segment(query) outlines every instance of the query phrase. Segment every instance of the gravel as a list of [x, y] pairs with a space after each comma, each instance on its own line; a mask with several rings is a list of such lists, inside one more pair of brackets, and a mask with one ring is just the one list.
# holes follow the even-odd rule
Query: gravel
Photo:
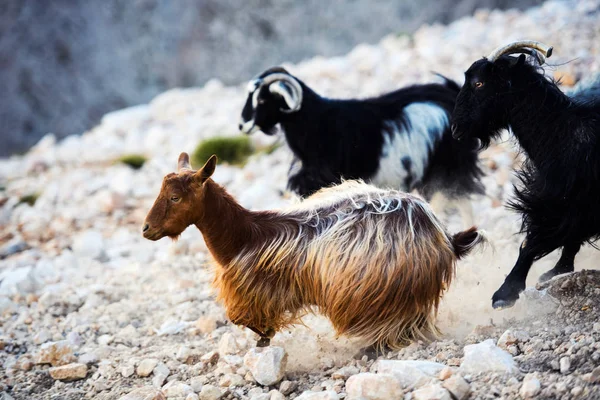
[[[398, 351], [387, 352], [374, 360], [358, 356], [359, 350], [351, 338], [336, 338], [328, 321], [319, 315], [307, 315], [300, 324], [275, 334], [271, 349], [256, 351], [256, 334], [232, 325], [214, 295], [207, 248], [196, 228], [187, 229], [176, 243], [166, 239], [155, 243], [142, 239], [140, 228], [166, 174], [175, 170], [178, 153], [193, 150], [200, 139], [217, 135], [236, 135], [237, 120], [245, 96], [243, 84], [229, 88], [214, 80], [202, 88], [168, 91], [148, 104], [106, 115], [100, 125], [80, 136], [57, 142], [50, 134], [23, 156], [0, 160], [0, 236], [3, 248], [0, 276], [0, 397], [18, 399], [204, 399], [299, 398], [348, 398], [373, 384], [382, 397], [389, 393], [416, 398], [420, 396], [488, 398], [600, 398], [600, 273], [596, 271], [598, 251], [587, 245], [577, 257], [577, 272], [536, 285], [537, 278], [557, 261], [558, 253], [536, 262], [521, 298], [512, 309], [493, 311], [490, 298], [515, 262], [520, 241], [518, 216], [502, 206], [512, 194], [513, 171], [523, 160], [512, 140], [502, 140], [481, 154], [487, 195], [474, 200], [475, 220], [490, 236], [491, 246], [459, 262], [457, 277], [441, 302], [438, 321], [442, 334], [430, 342], [417, 341]], [[325, 96], [367, 96], [407, 84], [434, 80], [431, 69], [461, 81], [462, 72], [475, 60], [498, 45], [517, 38], [534, 38], [555, 46], [548, 74], [565, 76], [564, 88], [600, 70], [600, 1], [551, 1], [525, 12], [481, 10], [448, 26], [424, 26], [411, 36], [389, 36], [375, 46], [360, 45], [344, 57], [316, 58], [288, 68]], [[291, 154], [285, 145], [270, 153], [258, 152], [242, 167], [219, 165], [214, 177], [248, 208], [261, 209], [278, 208], [296, 200], [284, 191]], [[121, 154], [142, 153], [149, 159], [139, 171], [114, 162]], [[452, 232], [461, 229], [460, 217], [451, 210], [442, 215]], [[257, 134], [251, 140], [261, 149], [280, 139]], [[21, 196], [39, 193], [34, 206], [19, 202]], [[56, 371], [71, 371], [68, 380], [55, 379]], [[415, 374], [394, 375], [398, 367]], [[474, 360], [474, 354], [488, 354], [485, 359]], [[264, 351], [274, 353], [257, 362]], [[494, 359], [504, 368], [490, 367]]]

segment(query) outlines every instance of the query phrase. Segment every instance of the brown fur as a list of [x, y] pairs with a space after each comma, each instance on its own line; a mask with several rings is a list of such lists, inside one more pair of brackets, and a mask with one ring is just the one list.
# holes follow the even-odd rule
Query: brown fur
[[217, 159], [212, 158], [197, 172], [190, 170], [187, 154], [180, 155], [180, 172], [166, 176], [161, 191], [146, 220], [148, 228], [143, 235], [153, 241], [165, 236], [177, 237], [189, 224], [195, 224], [201, 232], [217, 264], [214, 284], [232, 322], [246, 326], [264, 336], [296, 322], [301, 315], [315, 307], [330, 319], [338, 334], [345, 334], [362, 338], [366, 344], [385, 345], [394, 348], [404, 345], [407, 341], [437, 333], [434, 323], [435, 315], [442, 294], [453, 278], [456, 261], [484, 239], [474, 228], [450, 237], [424, 200], [402, 192], [379, 189], [355, 180], [332, 188], [323, 189], [299, 205], [286, 210], [254, 212], [244, 209], [220, 186], [210, 179]]

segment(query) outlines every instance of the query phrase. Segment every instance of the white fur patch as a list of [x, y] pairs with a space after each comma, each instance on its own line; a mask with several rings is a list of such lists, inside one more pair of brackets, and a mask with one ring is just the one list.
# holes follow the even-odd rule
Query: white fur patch
[[252, 93], [253, 92], [259, 87], [261, 81], [260, 79], [257, 79], [250, 81], [247, 86], [247, 89], [248, 93]]
[[257, 90], [252, 94], [252, 102], [253, 110], [255, 110], [258, 104], [258, 100], [259, 92], [261, 91]]
[[[246, 122], [242, 117], [239, 123], [241, 127], [240, 131], [244, 133], [251, 134], [255, 132], [260, 130], [260, 127], [255, 124], [254, 117]], [[248, 84], [248, 89], [251, 94], [252, 92], [252, 100], [253, 114], [258, 104], [258, 100], [259, 90], [256, 90], [261, 80], [256, 80], [252, 81]]]
[[247, 134], [251, 134], [261, 129], [260, 128], [260, 127], [255, 124], [254, 119], [248, 121], [244, 121], [242, 118], [240, 121], [241, 128], [240, 131]]
[[[404, 116], [408, 123], [408, 130], [398, 122], [388, 122], [386, 127], [393, 135], [384, 134], [385, 138], [379, 168], [372, 181], [378, 186], [388, 187], [407, 191], [411, 188], [406, 187], [406, 178], [412, 173], [412, 183], [421, 180], [428, 164], [430, 154], [435, 144], [442, 136], [449, 123], [447, 114], [443, 109], [432, 103], [425, 102], [421, 103], [413, 103], [403, 109]], [[410, 160], [410, 171], [405, 168], [403, 161], [407, 156]]]

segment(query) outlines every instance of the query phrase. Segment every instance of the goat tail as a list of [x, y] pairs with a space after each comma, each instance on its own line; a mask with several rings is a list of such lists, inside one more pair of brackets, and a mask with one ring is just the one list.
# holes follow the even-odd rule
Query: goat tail
[[453, 235], [450, 240], [453, 247], [454, 253], [459, 260], [471, 252], [476, 245], [484, 244], [488, 242], [485, 232], [479, 230], [474, 226], [467, 230], [459, 232]]
[[457, 93], [461, 90], [461, 86], [453, 80], [441, 74], [434, 71], [431, 71], [431, 72], [444, 80], [444, 81], [443, 85], [452, 90], [457, 92]]

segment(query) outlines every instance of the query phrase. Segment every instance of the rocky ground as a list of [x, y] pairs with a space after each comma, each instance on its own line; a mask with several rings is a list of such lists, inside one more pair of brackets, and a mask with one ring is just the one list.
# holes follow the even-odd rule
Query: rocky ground
[[[492, 245], [459, 263], [456, 280], [445, 297], [439, 313], [439, 324], [444, 333], [436, 342], [416, 343], [373, 360], [353, 358], [358, 346], [348, 338], [335, 338], [327, 320], [317, 315], [306, 316], [305, 324], [276, 334], [270, 349], [254, 350], [255, 334], [229, 324], [210, 287], [209, 255], [196, 228], [187, 230], [178, 242], [144, 240], [139, 229], [165, 174], [173, 171], [180, 151], [192, 151], [201, 138], [236, 134], [238, 116], [245, 98], [244, 85], [228, 88], [213, 80], [201, 89], [170, 90], [144, 105], [108, 114], [94, 130], [57, 142], [50, 134], [26, 155], [0, 161], [0, 399], [272, 399], [375, 399], [600, 398], [600, 310], [600, 273], [583, 270], [535, 288], [537, 277], [559, 259], [555, 253], [536, 263], [528, 280], [529, 287], [515, 307], [501, 311], [492, 310], [490, 297], [513, 265], [520, 241], [518, 217], [502, 206], [512, 192], [512, 168], [519, 168], [520, 155], [511, 141], [503, 141], [482, 153], [487, 195], [474, 200], [476, 222], [488, 232]], [[562, 78], [565, 89], [600, 69], [600, 1], [552, 2], [526, 12], [481, 12], [447, 26], [425, 26], [412, 36], [388, 37], [376, 46], [359, 46], [345, 57], [312, 59], [288, 69], [320, 92], [330, 96], [367, 96], [406, 84], [437, 79], [429, 71], [439, 71], [461, 82], [462, 72], [476, 59], [509, 40], [532, 37], [556, 48], [546, 73]], [[295, 200], [284, 191], [290, 153], [284, 145], [271, 154], [258, 153], [243, 167], [219, 165], [215, 177], [244, 205], [257, 210], [278, 207]], [[597, 268], [597, 251], [587, 245], [576, 258], [577, 270]], [[113, 161], [126, 153], [144, 153], [149, 159], [140, 170]], [[444, 218], [453, 232], [461, 228], [459, 218], [451, 210]], [[270, 139], [259, 133], [253, 139], [258, 147], [270, 144]], [[19, 200], [32, 193], [39, 197], [33, 206]]]

